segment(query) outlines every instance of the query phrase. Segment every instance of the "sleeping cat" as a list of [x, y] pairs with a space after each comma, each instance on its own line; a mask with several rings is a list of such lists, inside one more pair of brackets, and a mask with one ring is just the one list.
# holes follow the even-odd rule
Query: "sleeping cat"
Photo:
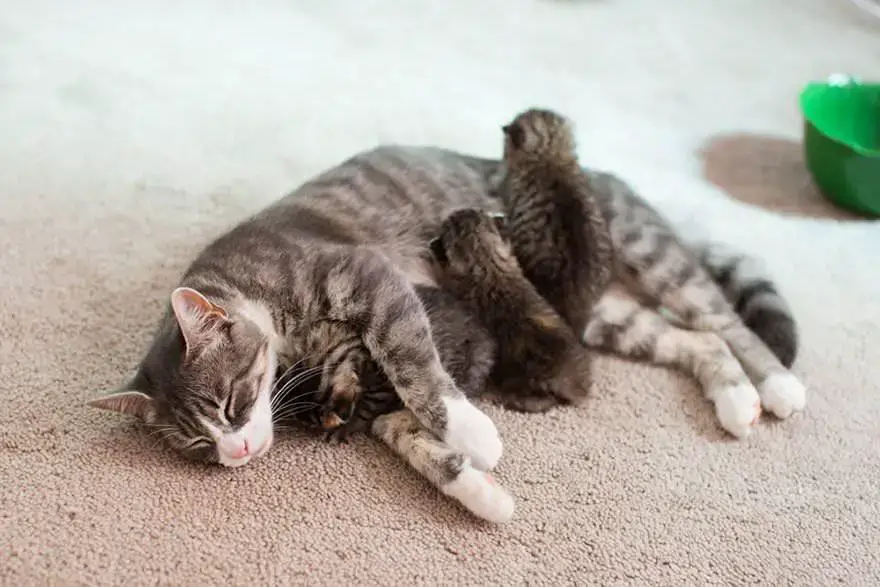
[[[419, 471], [461, 502], [501, 504], [488, 498], [496, 488], [478, 469], [491, 469], [501, 457], [501, 443], [493, 422], [467, 400], [442, 365], [431, 338], [429, 321], [413, 287], [437, 284], [424, 248], [445, 217], [456, 208], [477, 208], [500, 213], [499, 186], [505, 170], [501, 162], [430, 147], [382, 146], [358, 155], [323, 173], [213, 242], [194, 261], [173, 293], [154, 340], [133, 378], [117, 391], [89, 402], [95, 406], [134, 415], [167, 432], [169, 445], [185, 455], [230, 466], [240, 466], [268, 451], [273, 439], [271, 393], [277, 364], [291, 365], [303, 358], [324, 321], [340, 322], [359, 338], [394, 386], [407, 409], [378, 418], [371, 428]], [[617, 177], [588, 170], [589, 183], [599, 199], [611, 231], [617, 265], [613, 286], [598, 300], [584, 333], [588, 345], [682, 369], [696, 377], [715, 406], [721, 426], [736, 436], [746, 436], [762, 407], [783, 418], [804, 407], [805, 389], [787, 368], [796, 353], [796, 330], [788, 308], [766, 277], [744, 270], [745, 258], [713, 255], [701, 263], [701, 251], [687, 247], [660, 216]], [[419, 454], [446, 455], [452, 460], [471, 459], [450, 482], [417, 459]], [[484, 512], [484, 517], [512, 512], [510, 504]], [[659, 305], [677, 318], [675, 326], [656, 311]], [[746, 327], [737, 311], [754, 318]]]

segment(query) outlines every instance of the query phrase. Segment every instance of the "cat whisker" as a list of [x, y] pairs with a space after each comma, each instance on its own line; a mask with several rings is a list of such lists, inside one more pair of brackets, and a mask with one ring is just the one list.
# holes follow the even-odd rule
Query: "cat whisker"
[[303, 357], [294, 363], [289, 366], [281, 375], [276, 377], [272, 390], [272, 394], [276, 392], [279, 384], [287, 375], [296, 369], [307, 360], [310, 358], [308, 355]]
[[154, 443], [153, 442], [148, 450], [153, 450], [159, 446], [163, 444], [173, 435], [175, 431], [173, 430], [161, 430], [158, 432], [164, 432], [164, 434], [160, 434], [156, 439]]
[[272, 407], [270, 411], [283, 410], [293, 405], [299, 404], [303, 401], [311, 401], [316, 404], [316, 402], [307, 399], [307, 396], [311, 395], [311, 390], [307, 390], [297, 394], [296, 394], [291, 397], [287, 398], [282, 402]]
[[294, 386], [287, 391], [282, 398], [272, 404], [270, 408], [272, 411], [283, 408], [293, 403], [307, 399], [312, 394], [312, 390], [309, 389], [296, 393], [298, 386]]
[[311, 408], [321, 405], [316, 402], [306, 401], [302, 402], [297, 402], [284, 406], [285, 407], [274, 414], [273, 413], [273, 417], [280, 417], [285, 414], [292, 410], [296, 410], [300, 408]]
[[323, 366], [316, 366], [306, 370], [294, 376], [291, 380], [286, 382], [280, 390], [276, 391], [271, 404], [273, 407], [277, 407], [284, 397], [297, 388], [299, 384], [318, 372], [323, 369]]
[[157, 426], [152, 430], [150, 430], [147, 434], [148, 437], [159, 435], [167, 436], [174, 433], [176, 431], [176, 427], [168, 425], [163, 426]]
[[305, 403], [301, 403], [286, 407], [285, 409], [278, 413], [273, 415], [273, 422], [280, 421], [300, 413], [311, 410], [321, 405], [314, 402], [309, 402]]

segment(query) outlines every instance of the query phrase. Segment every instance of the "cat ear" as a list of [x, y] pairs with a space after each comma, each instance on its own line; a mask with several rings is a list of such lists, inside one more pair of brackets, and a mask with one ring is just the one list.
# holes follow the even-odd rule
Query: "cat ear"
[[440, 237], [434, 237], [429, 243], [429, 248], [432, 255], [437, 262], [442, 266], [448, 265], [448, 259], [445, 248]]
[[111, 411], [132, 416], [144, 421], [148, 421], [153, 417], [154, 411], [154, 400], [148, 395], [140, 391], [125, 388], [102, 396], [97, 397], [87, 401], [87, 405], [100, 409]]
[[212, 303], [200, 293], [192, 288], [179, 287], [171, 293], [171, 305], [186, 342], [187, 349], [190, 349], [199, 337], [209, 332], [220, 323], [228, 320], [228, 315], [224, 309]]
[[505, 136], [513, 148], [520, 149], [525, 142], [525, 131], [519, 124], [511, 123], [502, 127], [502, 130]]
[[499, 212], [493, 212], [488, 214], [492, 221], [496, 229], [501, 235], [505, 235], [506, 225], [506, 214]]

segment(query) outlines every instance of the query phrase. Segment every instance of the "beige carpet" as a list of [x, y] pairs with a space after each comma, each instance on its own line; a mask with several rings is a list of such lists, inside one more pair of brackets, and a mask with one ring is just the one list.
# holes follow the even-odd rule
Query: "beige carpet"
[[[754, 134], [797, 142], [801, 129], [795, 98], [804, 81], [840, 71], [880, 78], [880, 28], [844, 0], [582, 1], [497, 0], [420, 3], [332, 0], [244, 3], [5, 0], [0, 7], [0, 503], [0, 581], [4, 585], [124, 585], [413, 584], [866, 585], [880, 583], [880, 385], [880, 226], [868, 222], [793, 211], [781, 180], [768, 211], [760, 198], [731, 199], [716, 184], [773, 169], [738, 152], [711, 149], [712, 181], [704, 180], [701, 154], [714, 137]], [[434, 143], [484, 154], [498, 153], [501, 124], [518, 109], [537, 103], [559, 108], [577, 121], [584, 159], [624, 174], [681, 224], [765, 257], [802, 322], [804, 347], [795, 369], [811, 388], [807, 411], [787, 423], [766, 422], [744, 443], [723, 438], [692, 383], [662, 370], [605, 359], [598, 366], [600, 392], [588, 406], [535, 417], [492, 410], [507, 446], [498, 478], [517, 498], [515, 521], [497, 528], [477, 523], [372, 441], [334, 448], [308, 437], [284, 436], [268, 456], [238, 471], [186, 466], [118, 418], [82, 407], [86, 397], [119, 383], [132, 371], [180, 271], [206, 240], [326, 166], [378, 142]]]

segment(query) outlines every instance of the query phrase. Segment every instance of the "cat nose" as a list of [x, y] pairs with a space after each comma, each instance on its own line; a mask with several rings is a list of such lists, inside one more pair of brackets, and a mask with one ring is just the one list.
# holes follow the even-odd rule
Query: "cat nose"
[[249, 449], [248, 445], [247, 440], [243, 440], [241, 445], [238, 450], [233, 456], [233, 458], [243, 458], [249, 454]]
[[231, 459], [241, 459], [251, 454], [251, 452], [246, 439], [241, 439], [226, 436], [220, 443], [220, 450], [222, 450], [224, 454]]

